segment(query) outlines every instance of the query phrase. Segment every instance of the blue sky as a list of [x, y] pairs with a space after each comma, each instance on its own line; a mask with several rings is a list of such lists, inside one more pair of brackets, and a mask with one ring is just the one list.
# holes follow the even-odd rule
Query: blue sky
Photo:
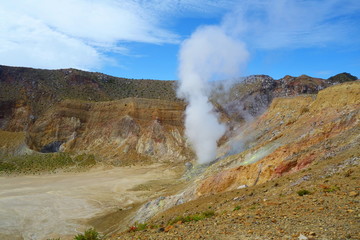
[[52, 69], [65, 68], [77, 68], [92, 71], [96, 71], [120, 77], [171, 80], [178, 79], [178, 53], [182, 42], [189, 37], [198, 27], [206, 25], [218, 25], [233, 38], [245, 44], [249, 57], [241, 75], [266, 74], [278, 79], [286, 75], [298, 76], [302, 74], [325, 78], [341, 72], [348, 72], [360, 78], [360, 0], [354, 0], [189, 0], [64, 0], [60, 1], [50, 0], [15, 0], [0, 2], [0, 64], [5, 65]]

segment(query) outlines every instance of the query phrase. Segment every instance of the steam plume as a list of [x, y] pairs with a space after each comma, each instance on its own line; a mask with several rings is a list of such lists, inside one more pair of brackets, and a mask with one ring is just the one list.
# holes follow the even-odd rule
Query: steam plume
[[233, 38], [225, 32], [221, 26], [205, 26], [197, 29], [190, 37], [182, 43], [179, 56], [179, 74], [180, 84], [178, 90], [178, 96], [186, 100], [188, 104], [185, 115], [185, 133], [193, 146], [200, 164], [210, 162], [216, 158], [217, 140], [225, 133], [226, 125], [219, 123], [217, 116], [208, 98], [210, 91], [208, 82], [214, 80], [228, 78], [238, 75], [242, 64], [247, 60], [248, 54], [243, 43]]

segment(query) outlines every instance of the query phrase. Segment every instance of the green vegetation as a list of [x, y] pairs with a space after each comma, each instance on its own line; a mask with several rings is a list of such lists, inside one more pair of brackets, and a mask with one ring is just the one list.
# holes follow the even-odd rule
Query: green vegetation
[[232, 210], [235, 211], [242, 209], [241, 208], [241, 206], [237, 206]]
[[152, 224], [150, 225], [147, 223], [135, 223], [133, 226], [129, 227], [128, 232], [131, 232], [142, 231], [146, 229], [155, 229], [160, 227], [160, 225], [156, 225]]
[[301, 107], [300, 113], [301, 115], [306, 113], [310, 111], [308, 107], [303, 107], [302, 109]]
[[194, 221], [199, 221], [204, 219], [207, 218], [211, 217], [215, 215], [215, 212], [213, 211], [206, 211], [199, 214], [195, 214], [186, 216], [179, 216], [173, 219], [168, 222], [168, 225], [172, 225], [178, 222], [182, 222], [182, 223]]
[[300, 196], [308, 195], [312, 193], [311, 192], [307, 190], [303, 189], [298, 191], [297, 190], [297, 194]]
[[340, 188], [336, 186], [333, 186], [329, 187], [325, 187], [323, 188], [323, 192], [330, 193], [330, 192], [334, 192], [340, 189]]
[[334, 83], [338, 82], [341, 83], [349, 81], [354, 81], [358, 79], [357, 77], [345, 72], [343, 73], [341, 73], [331, 77], [328, 79], [330, 82], [334, 82]]
[[[31, 106], [32, 112], [35, 116], [39, 116], [50, 107], [61, 100], [70, 99], [74, 99], [88, 101], [106, 101], [115, 100], [132, 97], [169, 100], [178, 101], [175, 90], [175, 81], [161, 81], [144, 79], [140, 80], [121, 78], [111, 76], [99, 73], [89, 72], [73, 69], [49, 70], [1, 66], [3, 80], [0, 90], [0, 95], [3, 101], [10, 101], [14, 103], [17, 101], [27, 99], [26, 105]], [[25, 90], [24, 86], [32, 86], [34, 87]], [[32, 98], [27, 97], [30, 93]]]
[[92, 154], [82, 154], [77, 156], [73, 159], [73, 160], [78, 167], [85, 167], [94, 166], [96, 163], [95, 156]]
[[134, 229], [134, 231], [140, 231], [145, 230], [148, 226], [148, 224], [146, 223], [135, 223], [135, 226], [130, 229]]
[[55, 170], [62, 169], [71, 168], [82, 169], [88, 167], [94, 166], [96, 162], [94, 155], [88, 155], [84, 154], [76, 156], [72, 156], [71, 154], [67, 153], [34, 153], [36, 154], [17, 156], [12, 156], [4, 157], [0, 158], [0, 173], [11, 174], [13, 173], [18, 174], [33, 174], [45, 172], [54, 172]]
[[91, 228], [87, 230], [83, 233], [85, 234], [79, 234], [74, 237], [74, 240], [100, 240], [103, 238], [100, 235], [95, 229]]

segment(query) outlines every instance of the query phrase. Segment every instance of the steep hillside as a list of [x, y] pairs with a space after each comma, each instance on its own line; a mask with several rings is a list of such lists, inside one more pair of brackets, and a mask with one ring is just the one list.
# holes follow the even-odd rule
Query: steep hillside
[[[140, 208], [133, 221], [148, 223], [148, 232], [132, 231], [120, 235], [122, 239], [140, 238], [145, 239], [159, 238], [168, 239], [179, 237], [183, 239], [190, 239], [194, 237], [209, 239], [213, 237], [220, 239], [259, 239], [270, 238], [295, 239], [302, 234], [315, 239], [358, 239], [359, 218], [358, 198], [359, 194], [360, 118], [360, 81], [333, 86], [321, 91], [316, 95], [308, 95], [291, 98], [275, 98], [268, 110], [255, 121], [244, 126], [225, 144], [220, 148], [217, 162], [209, 166], [194, 166], [186, 175], [193, 183], [186, 189], [178, 194], [153, 200]], [[185, 223], [192, 218], [185, 216], [190, 216], [194, 219], [210, 218], [204, 221]], [[318, 221], [326, 216], [326, 222]], [[205, 215], [210, 210], [215, 213]]]
[[30, 127], [27, 134], [27, 144], [32, 149], [43, 152], [61, 152], [91, 153], [96, 155], [102, 162], [109, 161], [116, 165], [143, 163], [156, 159], [158, 161], [171, 161], [180, 162], [192, 155], [183, 137], [183, 112], [185, 107], [184, 103], [151, 99], [127, 98], [118, 101], [96, 102], [86, 102], [70, 100], [66, 100], [51, 108]]
[[[138, 80], [117, 78], [98, 73], [91, 73], [73, 69], [53, 70], [46, 70], [0, 66], [0, 129], [10, 132], [23, 132], [26, 137], [24, 145], [36, 152], [50, 153], [59, 152], [66, 152], [73, 155], [85, 154], [94, 155], [98, 162], [105, 162], [117, 165], [124, 165], [157, 161], [194, 161], [194, 155], [183, 134], [183, 111], [186, 105], [176, 97], [174, 81]], [[326, 80], [314, 78], [305, 75], [298, 77], [287, 76], [279, 80], [275, 80], [268, 76], [262, 75], [258, 75], [236, 80], [231, 86], [215, 86], [212, 99], [217, 111], [221, 113], [222, 119], [229, 126], [227, 134], [219, 141], [220, 145], [237, 134], [234, 130], [246, 122], [250, 121], [267, 109], [270, 104], [275, 97], [294, 96], [301, 94], [315, 94], [320, 90], [332, 84]], [[6, 152], [6, 145], [0, 147]]]
[[[103, 166], [96, 169], [120, 169], [112, 166], [128, 166], [126, 171], [137, 165], [156, 163], [163, 169], [170, 169], [176, 173], [168, 180], [145, 182], [130, 189], [123, 189], [125, 193], [135, 192], [143, 198], [124, 204], [127, 210], [121, 211], [115, 206], [91, 220], [84, 218], [81, 224], [101, 228], [110, 239], [188, 239], [197, 238], [214, 239], [296, 239], [300, 238], [333, 239], [359, 238], [359, 204], [360, 83], [356, 77], [343, 73], [328, 79], [314, 78], [304, 75], [298, 77], [286, 76], [279, 80], [263, 75], [256, 75], [234, 81], [230, 84], [213, 84], [211, 100], [224, 123], [228, 126], [227, 132], [219, 142], [218, 155], [214, 162], [202, 165], [196, 164], [195, 156], [184, 134], [184, 111], [187, 104], [176, 98], [174, 81], [137, 80], [117, 78], [98, 73], [90, 73], [73, 69], [55, 70], [45, 70], [0, 66], [0, 174], [39, 174], [69, 170], [87, 170], [94, 166]], [[127, 229], [131, 230], [120, 234], [114, 231]]]
[[[15, 67], [0, 66], [0, 128], [12, 131], [21, 131], [27, 128], [29, 124], [41, 116], [46, 110], [62, 100], [69, 99], [74, 99], [86, 101], [105, 101], [121, 99], [130, 97], [156, 99], [176, 101], [175, 86], [173, 81], [139, 80], [113, 77], [105, 74], [88, 72], [74, 69], [49, 70]], [[20, 118], [23, 120], [16, 122], [11, 121], [15, 118]]]
[[[274, 100], [267, 111], [251, 125], [245, 127], [242, 136], [231, 140], [222, 150], [226, 153], [230, 147], [236, 146], [238, 142], [249, 142], [248, 148], [240, 153], [232, 155], [213, 165], [209, 173], [219, 172], [203, 181], [198, 191], [201, 194], [233, 189], [241, 185], [255, 185], [289, 173], [298, 171], [314, 162], [321, 161], [331, 156], [337, 156], [350, 149], [358, 148], [360, 134], [359, 130], [360, 86], [359, 81], [327, 88], [319, 92], [318, 96], [301, 96], [293, 98], [278, 98]], [[231, 150], [236, 151], [236, 148]]]
[[216, 86], [213, 93], [212, 101], [221, 105], [223, 109], [229, 116], [231, 120], [239, 122], [252, 120], [255, 117], [262, 113], [267, 109], [274, 98], [296, 96], [304, 94], [315, 94], [322, 89], [332, 85], [328, 80], [317, 78], [313, 78], [306, 75], [302, 75], [298, 77], [294, 77], [288, 75], [278, 80], [275, 80], [269, 76], [265, 75], [253, 75], [237, 81], [228, 83], [220, 84], [220, 86]]

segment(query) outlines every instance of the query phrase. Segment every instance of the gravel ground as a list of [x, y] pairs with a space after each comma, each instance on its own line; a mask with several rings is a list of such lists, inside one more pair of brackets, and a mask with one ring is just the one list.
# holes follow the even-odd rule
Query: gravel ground
[[[111, 236], [107, 239], [230, 239], [360, 239], [360, 169], [358, 161], [348, 164], [344, 168], [344, 163], [335, 163], [331, 165], [331, 161], [307, 169], [297, 173], [279, 178], [260, 185], [218, 194], [202, 197], [196, 200], [180, 205], [161, 213], [150, 221], [146, 229], [139, 231], [128, 231]], [[178, 216], [185, 216], [203, 212], [213, 210], [216, 215], [199, 221], [181, 222], [168, 226], [168, 222]], [[302, 196], [297, 192], [305, 190], [310, 192]]]

